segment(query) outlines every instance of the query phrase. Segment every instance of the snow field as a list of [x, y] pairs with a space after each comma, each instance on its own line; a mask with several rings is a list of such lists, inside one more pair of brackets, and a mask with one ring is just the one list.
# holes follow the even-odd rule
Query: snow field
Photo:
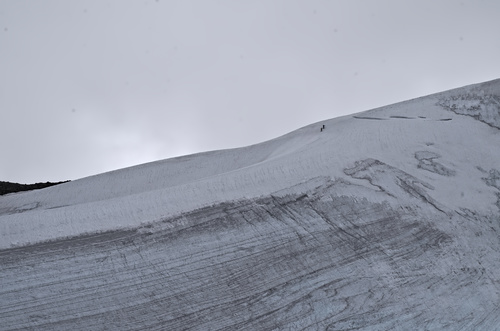
[[[473, 86], [453, 91], [413, 100], [352, 115], [324, 121], [306, 126], [281, 137], [260, 144], [235, 149], [207, 152], [159, 161], [89, 177], [41, 190], [8, 195], [0, 198], [0, 248], [4, 248], [116, 229], [133, 228], [192, 210], [227, 201], [265, 196], [317, 177], [348, 178], [343, 171], [360, 160], [371, 158], [387, 163], [432, 184], [429, 194], [451, 210], [459, 208], [471, 208], [486, 213], [495, 212], [496, 188], [484, 185], [484, 171], [500, 168], [500, 158], [495, 146], [500, 146], [498, 130], [470, 117], [453, 113], [438, 105], [440, 98], [455, 93], [466, 93], [477, 88]], [[439, 156], [435, 161], [454, 172], [454, 176], [443, 176], [418, 167], [419, 162], [414, 155], [420, 152], [430, 152]], [[356, 179], [358, 184], [373, 188], [366, 180]], [[325, 124], [325, 130], [319, 130]]]

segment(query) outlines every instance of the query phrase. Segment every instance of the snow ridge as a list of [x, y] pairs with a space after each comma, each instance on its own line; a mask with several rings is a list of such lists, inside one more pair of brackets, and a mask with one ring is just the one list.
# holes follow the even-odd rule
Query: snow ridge
[[230, 329], [385, 330], [408, 329], [445, 330], [491, 330], [500, 328], [500, 178], [500, 80], [495, 80], [305, 126], [288, 134], [263, 143], [235, 149], [208, 152], [154, 162], [81, 179], [36, 191], [0, 196], [0, 324], [2, 329], [72, 330], [105, 329], [135, 330], [188, 329]]

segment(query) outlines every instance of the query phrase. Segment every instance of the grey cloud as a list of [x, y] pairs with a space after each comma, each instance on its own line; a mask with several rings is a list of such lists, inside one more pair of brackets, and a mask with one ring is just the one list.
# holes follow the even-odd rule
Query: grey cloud
[[496, 42], [500, 24], [495, 15], [500, 11], [500, 3], [493, 1], [439, 1], [404, 2], [391, 0], [373, 2], [295, 1], [161, 1], [84, 1], [72, 2], [50, 1], [3, 1], [0, 5], [0, 20], [4, 27], [0, 34], [0, 107], [2, 115], [0, 179], [23, 182], [73, 179], [139, 163], [208, 150], [248, 145], [272, 138], [313, 122], [499, 77], [497, 61], [500, 56], [500, 45]]

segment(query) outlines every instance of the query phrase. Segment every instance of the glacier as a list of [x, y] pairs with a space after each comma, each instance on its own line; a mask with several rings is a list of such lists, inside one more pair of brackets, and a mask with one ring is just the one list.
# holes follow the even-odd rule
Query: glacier
[[491, 330], [500, 328], [500, 105], [500, 80], [493, 80], [351, 115], [314, 123], [267, 142], [241, 148], [208, 152], [153, 162], [85, 178], [36, 191], [0, 196], [0, 329], [73, 330], [174, 330], [181, 329], [204, 330]]

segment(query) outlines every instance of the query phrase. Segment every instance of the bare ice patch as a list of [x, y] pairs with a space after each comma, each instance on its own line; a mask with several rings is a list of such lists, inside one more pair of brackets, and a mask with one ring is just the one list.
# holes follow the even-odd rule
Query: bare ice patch
[[433, 152], [427, 151], [419, 151], [415, 153], [415, 158], [419, 161], [418, 168], [420, 168], [440, 175], [445, 176], [454, 176], [457, 172], [451, 169], [450, 169], [435, 160], [442, 156], [438, 154]]
[[441, 99], [438, 103], [438, 105], [457, 114], [469, 116], [475, 119], [498, 129], [500, 129], [500, 97], [496, 95], [487, 95], [471, 93], [469, 94], [463, 94], [456, 96], [452, 96]]

